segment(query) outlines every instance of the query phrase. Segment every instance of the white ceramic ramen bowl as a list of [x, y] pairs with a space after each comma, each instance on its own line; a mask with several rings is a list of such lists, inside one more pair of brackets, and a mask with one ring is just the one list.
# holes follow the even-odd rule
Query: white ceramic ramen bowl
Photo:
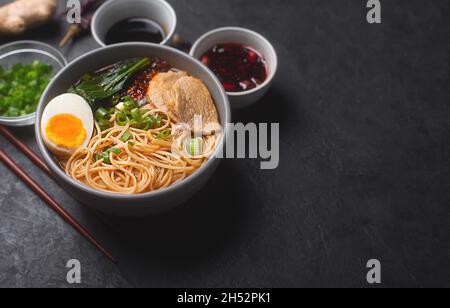
[[198, 61], [182, 52], [172, 48], [155, 44], [143, 43], [124, 43], [98, 49], [84, 55], [72, 62], [56, 75], [45, 91], [42, 97], [36, 113], [35, 131], [38, 145], [44, 159], [59, 183], [77, 199], [84, 204], [96, 210], [115, 215], [136, 217], [159, 213], [173, 208], [187, 200], [201, 188], [205, 185], [219, 164], [218, 153], [223, 152], [224, 137], [220, 142], [214, 155], [198, 170], [186, 179], [167, 188], [162, 190], [136, 195], [124, 195], [100, 191], [90, 188], [66, 175], [44, 143], [42, 138], [40, 122], [46, 105], [55, 97], [64, 93], [86, 73], [92, 72], [121, 60], [137, 57], [158, 57], [167, 61], [174, 67], [186, 71], [191, 75], [203, 81], [209, 90], [215, 102], [220, 118], [220, 123], [224, 129], [231, 120], [231, 116], [228, 98], [220, 82], [213, 73]]
[[226, 27], [213, 30], [203, 35], [195, 42], [190, 52], [191, 56], [197, 59], [199, 59], [211, 48], [217, 44], [224, 43], [237, 43], [251, 47], [259, 52], [263, 57], [266, 63], [268, 72], [268, 76], [264, 83], [252, 90], [241, 92], [227, 92], [229, 97], [231, 106], [233, 109], [237, 109], [249, 106], [261, 99], [266, 93], [270, 87], [276, 74], [278, 66], [278, 59], [276, 51], [270, 42], [260, 34], [248, 29], [236, 27]]

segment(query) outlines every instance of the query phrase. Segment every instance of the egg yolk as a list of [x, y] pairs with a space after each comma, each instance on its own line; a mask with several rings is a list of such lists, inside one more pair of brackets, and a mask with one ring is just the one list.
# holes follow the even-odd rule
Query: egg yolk
[[49, 141], [50, 141], [56, 145], [67, 148], [74, 148], [78, 147], [83, 144], [86, 137], [86, 130], [83, 125], [82, 121], [78, 118], [72, 115], [66, 114], [63, 114], [54, 116], [50, 119], [46, 127], [46, 135]]

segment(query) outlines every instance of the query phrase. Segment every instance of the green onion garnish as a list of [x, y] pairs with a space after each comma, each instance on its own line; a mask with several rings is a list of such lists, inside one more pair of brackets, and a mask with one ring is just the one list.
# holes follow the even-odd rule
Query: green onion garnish
[[103, 131], [108, 129], [112, 127], [112, 123], [106, 119], [100, 119], [98, 122], [99, 125], [101, 130]]
[[143, 118], [143, 126], [141, 128], [144, 130], [148, 130], [154, 127], [155, 123], [155, 119], [151, 116], [150, 116]]
[[106, 164], [111, 164], [110, 155], [111, 154], [107, 151], [106, 151], [102, 153], [103, 162]]
[[138, 122], [132, 119], [132, 120], [129, 121], [131, 127], [135, 128], [139, 128]]
[[126, 96], [122, 98], [124, 105], [124, 107], [128, 110], [132, 110], [139, 107], [136, 101], [129, 97], [130, 96]]
[[200, 138], [190, 138], [187, 144], [187, 149], [188, 153], [192, 156], [200, 156], [202, 148], [201, 150], [202, 139]]
[[133, 119], [140, 127], [140, 125], [142, 121], [142, 116], [141, 112], [139, 108], [136, 108], [131, 111], [132, 120]]
[[53, 74], [52, 66], [39, 61], [35, 61], [30, 64], [17, 64], [13, 65], [9, 68], [0, 65], [0, 116], [13, 117], [25, 116], [35, 111], [40, 98], [43, 91], [48, 84]]
[[103, 162], [106, 164], [111, 164], [110, 153], [113, 153], [117, 155], [121, 154], [121, 150], [115, 147], [112, 147], [107, 150], [101, 153], [96, 155], [96, 159], [99, 160], [103, 159]]
[[99, 121], [105, 119], [106, 119], [106, 118], [109, 114], [109, 113], [105, 108], [101, 107], [102, 108], [98, 108], [95, 113], [95, 117], [97, 121]]
[[171, 131], [170, 129], [166, 129], [162, 131], [156, 136], [156, 139], [164, 140], [171, 136]]
[[119, 126], [125, 126], [128, 122], [128, 118], [125, 113], [121, 112], [120, 112], [116, 114], [116, 121]]
[[159, 116], [157, 116], [155, 120], [156, 122], [156, 128], [158, 128], [162, 127], [162, 118]]
[[130, 132], [129, 131], [125, 132], [121, 138], [122, 143], [123, 142], [126, 142], [132, 138], [133, 136], [134, 135]]
[[121, 154], [121, 150], [117, 148], [113, 147], [111, 148], [106, 152], [111, 152], [117, 155]]

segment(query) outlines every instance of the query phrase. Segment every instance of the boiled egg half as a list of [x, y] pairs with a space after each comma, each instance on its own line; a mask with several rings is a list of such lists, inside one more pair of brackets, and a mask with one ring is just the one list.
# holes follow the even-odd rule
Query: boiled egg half
[[41, 132], [43, 137], [43, 141], [51, 152], [60, 157], [70, 157], [78, 148], [87, 146], [92, 136], [94, 128], [94, 116], [91, 108], [85, 99], [79, 95], [67, 93], [56, 97], [50, 101], [44, 110], [41, 120]]

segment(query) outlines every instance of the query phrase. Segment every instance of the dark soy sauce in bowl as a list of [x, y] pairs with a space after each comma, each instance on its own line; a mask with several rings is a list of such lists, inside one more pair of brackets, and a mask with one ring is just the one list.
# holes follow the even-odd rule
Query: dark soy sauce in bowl
[[107, 33], [105, 39], [105, 43], [108, 45], [125, 42], [140, 42], [161, 43], [164, 39], [164, 32], [161, 26], [157, 23], [147, 18], [137, 17], [131, 17], [133, 18], [128, 18], [121, 21], [112, 26]]
[[202, 56], [201, 61], [213, 71], [222, 83], [227, 92], [242, 92], [254, 89], [261, 85], [267, 79], [268, 75], [267, 67], [264, 58], [259, 52], [252, 48], [244, 45], [233, 43], [227, 43], [225, 44], [219, 44], [210, 49]]

